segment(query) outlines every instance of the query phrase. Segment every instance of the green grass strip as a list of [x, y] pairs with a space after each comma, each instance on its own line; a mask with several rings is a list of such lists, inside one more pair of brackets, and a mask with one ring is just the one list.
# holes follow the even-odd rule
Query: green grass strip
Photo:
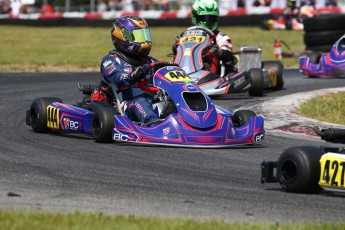
[[[99, 71], [99, 67], [101, 60], [113, 47], [111, 40], [110, 32], [111, 24], [109, 28], [71, 27], [44, 27], [22, 26], [13, 26], [1, 25], [0, 48], [0, 72], [52, 72]], [[273, 43], [275, 38], [281, 39], [289, 45], [291, 50], [283, 46], [283, 51], [303, 51], [305, 47], [303, 41], [303, 32], [297, 31], [267, 31], [263, 30], [258, 27], [220, 27], [220, 30], [228, 34], [232, 39], [234, 51], [238, 51], [239, 47], [243, 45], [259, 45], [262, 49], [262, 56], [263, 60], [274, 60]], [[172, 61], [172, 57], [167, 56], [172, 52], [172, 46], [177, 35], [181, 33], [190, 25], [186, 25], [186, 27], [151, 27], [151, 31], [153, 44], [151, 55], [161, 61]], [[297, 56], [292, 58], [284, 58], [282, 61], [285, 67], [296, 67], [300, 64]]]
[[295, 223], [283, 225], [277, 224], [273, 224], [237, 223], [227, 223], [220, 221], [202, 221], [175, 219], [167, 219], [156, 217], [117, 216], [112, 216], [104, 215], [101, 213], [89, 213], [75, 212], [67, 214], [59, 213], [37, 212], [11, 211], [0, 211], [0, 229], [9, 230], [63, 230], [67, 229], [80, 230], [112, 230], [116, 229], [127, 230], [171, 230], [175, 229], [184, 230], [255, 230], [315, 230], [321, 229], [326, 230], [340, 230], [345, 229], [345, 224], [311, 224]]
[[345, 92], [329, 95], [315, 97], [308, 101], [300, 105], [300, 111], [301, 115], [322, 121], [329, 122], [337, 124], [345, 125]]

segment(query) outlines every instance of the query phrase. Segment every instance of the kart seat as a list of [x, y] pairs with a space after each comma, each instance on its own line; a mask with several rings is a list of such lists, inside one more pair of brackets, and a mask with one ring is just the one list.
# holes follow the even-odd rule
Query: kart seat
[[109, 100], [115, 102], [118, 112], [122, 115], [124, 115], [124, 113], [122, 109], [121, 108], [123, 107], [121, 103], [123, 102], [123, 100], [122, 95], [120, 91], [116, 86], [115, 84], [110, 83], [104, 79], [102, 79], [99, 84], [99, 87], [107, 97], [108, 99]]
[[172, 101], [169, 100], [165, 105], [163, 108], [161, 113], [159, 117], [161, 118], [159, 119], [163, 119], [165, 118], [169, 115], [173, 113], [177, 113], [177, 109], [175, 105]]

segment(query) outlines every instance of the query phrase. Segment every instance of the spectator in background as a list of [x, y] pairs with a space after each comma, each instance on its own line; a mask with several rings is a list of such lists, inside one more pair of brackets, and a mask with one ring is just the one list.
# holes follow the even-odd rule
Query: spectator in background
[[246, 6], [245, 2], [246, 4], [246, 1], [244, 0], [237, 0], [237, 7], [240, 8], [245, 8]]
[[141, 10], [153, 10], [153, 5], [152, 0], [143, 0], [142, 4], [141, 5]]
[[184, 10], [188, 10], [190, 9], [192, 4], [192, 0], [181, 0], [177, 2], [179, 3], [179, 9]]
[[109, 0], [108, 3], [108, 7], [109, 11], [116, 11], [116, 1], [114, 0]]
[[10, 4], [11, 12], [12, 13], [10, 13], [12, 17], [18, 17], [21, 12], [22, 5], [20, 0], [12, 0]]
[[231, 2], [233, 1], [229, 0], [231, 1], [227, 0], [219, 0], [217, 1], [218, 3], [219, 9], [222, 10], [227, 11], [233, 8], [231, 5], [232, 4]]
[[134, 10], [134, 2], [131, 0], [124, 0], [120, 1], [122, 2], [122, 7], [125, 12], [133, 12]]
[[97, 8], [97, 12], [104, 12], [108, 10], [107, 5], [104, 0], [98, 0]]
[[156, 9], [160, 10], [169, 11], [170, 7], [169, 6], [169, 1], [167, 0], [153, 0], [156, 6], [157, 6]]
[[325, 2], [325, 6], [329, 6], [334, 7], [338, 5], [337, 2], [337, 0], [326, 0]]
[[315, 4], [316, 6], [315, 1], [316, 0], [301, 0], [300, 3], [301, 8], [303, 6], [311, 6], [315, 8]]
[[40, 9], [40, 13], [42, 14], [46, 14], [53, 13], [54, 11], [52, 4], [49, 0], [47, 3], [48, 4], [42, 5], [42, 7]]
[[284, 18], [286, 29], [291, 29], [292, 27], [292, 21], [295, 20], [299, 21], [300, 13], [300, 9], [297, 5], [297, 1], [295, 0], [287, 0], [287, 5], [283, 12], [284, 16]]
[[271, 4], [271, 0], [254, 0], [252, 5], [256, 7], [261, 6], [270, 6]]
[[9, 7], [9, 2], [6, 0], [4, 0], [0, 2], [0, 14], [9, 14], [11, 10], [10, 5]]

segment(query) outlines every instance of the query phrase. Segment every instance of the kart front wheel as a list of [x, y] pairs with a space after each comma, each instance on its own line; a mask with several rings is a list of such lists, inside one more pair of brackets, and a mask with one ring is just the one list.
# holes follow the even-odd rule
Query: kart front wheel
[[259, 68], [254, 68], [249, 71], [249, 76], [251, 80], [251, 86], [248, 91], [250, 96], [261, 96], [263, 95], [264, 85], [264, 79], [262, 70]]
[[[321, 58], [321, 54], [323, 53], [317, 52], [313, 52], [307, 55], [307, 56], [311, 62], [315, 64], [319, 64]], [[318, 78], [321, 76], [315, 75], [310, 75], [307, 77], [312, 78]]]
[[94, 102], [89, 105], [89, 109], [95, 114], [93, 114], [92, 123], [92, 136], [95, 141], [101, 143], [106, 143], [113, 142], [112, 136], [112, 132], [114, 127], [114, 115], [118, 114], [116, 110], [112, 107], [108, 105], [98, 102]]
[[27, 110], [26, 119], [26, 124], [32, 127], [33, 131], [39, 133], [45, 133], [49, 131], [50, 130], [47, 126], [47, 107], [54, 102], [57, 102], [62, 103], [62, 101], [60, 98], [50, 97], [42, 97], [34, 100], [31, 105], [29, 110]]
[[233, 118], [232, 120], [236, 128], [237, 127], [241, 127], [247, 124], [248, 122], [252, 117], [256, 116], [256, 113], [254, 111], [250, 110], [239, 110], [234, 113]]
[[278, 160], [277, 167], [277, 177], [279, 182], [284, 190], [288, 192], [297, 193], [317, 193], [322, 190], [318, 183], [320, 176], [321, 170], [319, 161], [321, 157], [324, 153], [321, 148], [310, 146], [300, 146], [298, 147], [293, 147], [286, 150], [282, 153]]

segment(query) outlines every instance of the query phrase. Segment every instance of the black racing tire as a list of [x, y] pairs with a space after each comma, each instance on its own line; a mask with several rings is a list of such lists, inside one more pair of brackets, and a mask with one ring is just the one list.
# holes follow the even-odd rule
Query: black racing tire
[[278, 180], [284, 190], [288, 192], [297, 193], [319, 193], [322, 189], [318, 183], [320, 176], [321, 170], [319, 161], [321, 157], [324, 153], [320, 147], [306, 146], [299, 146], [290, 148], [284, 151], [279, 158], [277, 164], [277, 174]]
[[276, 85], [270, 88], [274, 90], [279, 90], [283, 89], [284, 85], [283, 72], [283, 64], [279, 61], [265, 61], [261, 64], [263, 64], [263, 67], [261, 68], [268, 69], [275, 69], [277, 70], [276, 81]]
[[241, 127], [247, 124], [250, 119], [255, 116], [256, 116], [256, 113], [254, 111], [250, 110], [237, 110], [233, 115], [232, 120], [235, 127]]
[[254, 68], [249, 71], [249, 76], [251, 80], [251, 85], [248, 91], [249, 95], [252, 96], [263, 96], [264, 84], [264, 79], [262, 69], [258, 68]]
[[260, 28], [264, 30], [270, 30], [269, 26], [268, 25], [268, 21], [270, 20], [262, 20], [262, 22], [260, 24]]
[[334, 44], [328, 44], [328, 45], [312, 46], [306, 46], [305, 50], [316, 52], [318, 52], [329, 53], [333, 45]]
[[344, 30], [340, 30], [332, 31], [326, 30], [328, 31], [321, 31], [304, 33], [304, 44], [307, 46], [317, 46], [328, 45], [332, 45], [345, 33]]
[[99, 143], [108, 143], [113, 142], [112, 134], [114, 126], [114, 115], [118, 114], [118, 113], [114, 108], [109, 105], [99, 102], [93, 102], [89, 105], [88, 109], [92, 111], [93, 112], [92, 125], [92, 131], [91, 133], [94, 140]]
[[27, 119], [26, 117], [27, 122], [32, 128], [34, 132], [41, 133], [46, 133], [50, 131], [50, 130], [47, 126], [47, 107], [54, 102], [58, 102], [63, 103], [61, 99], [60, 98], [52, 97], [42, 97], [34, 100], [31, 105], [29, 110], [27, 112]]
[[307, 32], [325, 31], [336, 30], [344, 30], [345, 28], [345, 24], [343, 23], [345, 20], [345, 14], [327, 14], [323, 15], [320, 15], [308, 18], [305, 18], [303, 21], [304, 27], [304, 31]]
[[311, 62], [315, 64], [319, 64], [321, 57], [322, 53], [320, 52], [310, 52], [312, 53], [307, 54], [307, 56]]
[[[308, 54], [307, 55], [307, 56], [310, 60], [312, 63], [317, 64], [320, 62], [321, 57], [322, 53], [320, 52], [312, 52]], [[318, 78], [321, 76], [315, 75], [310, 75], [307, 77], [312, 78]]]

